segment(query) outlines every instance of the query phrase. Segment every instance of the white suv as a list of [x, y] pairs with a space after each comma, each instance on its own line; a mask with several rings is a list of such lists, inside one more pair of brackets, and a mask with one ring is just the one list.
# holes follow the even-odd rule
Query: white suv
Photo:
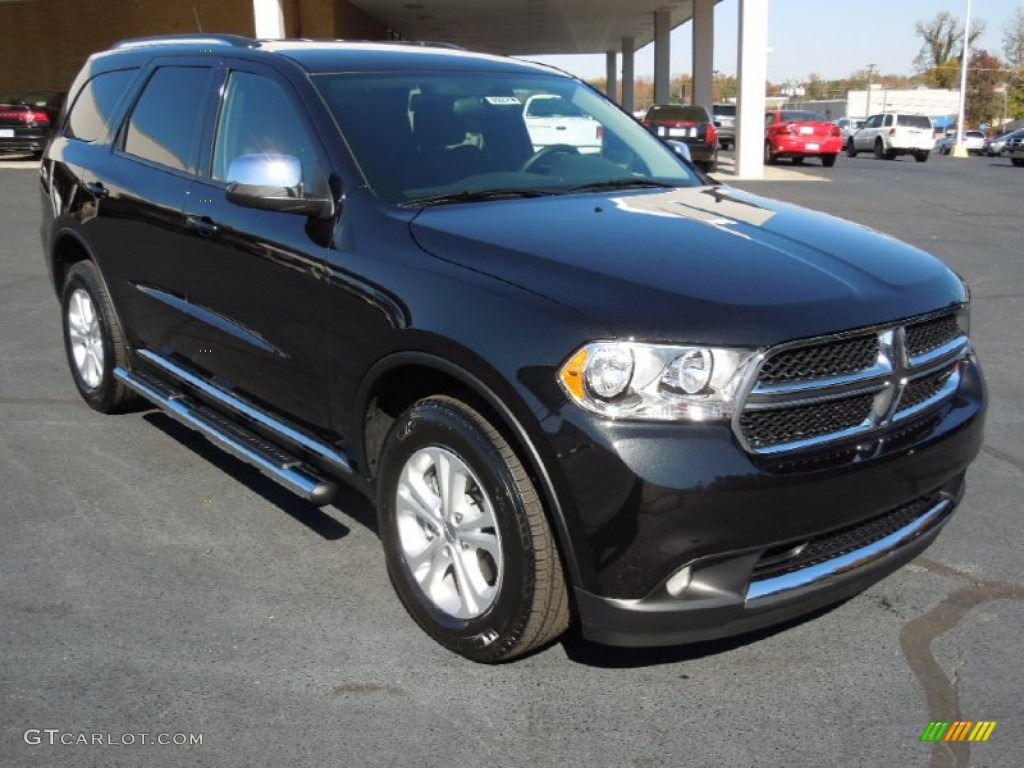
[[933, 147], [933, 127], [929, 116], [917, 114], [884, 113], [870, 116], [864, 123], [862, 127], [849, 137], [846, 144], [847, 156], [854, 157], [861, 151], [873, 151], [876, 158], [892, 159], [899, 155], [912, 154], [917, 162], [926, 162]]

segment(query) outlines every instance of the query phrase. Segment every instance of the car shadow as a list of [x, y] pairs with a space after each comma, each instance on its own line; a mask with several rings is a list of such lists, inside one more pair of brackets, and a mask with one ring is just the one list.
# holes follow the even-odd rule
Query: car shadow
[[723, 654], [769, 638], [826, 615], [847, 601], [843, 601], [815, 610], [803, 615], [769, 627], [718, 640], [671, 646], [644, 648], [635, 648], [606, 646], [586, 640], [582, 636], [577, 623], [560, 641], [568, 658], [579, 665], [607, 669], [633, 669], [683, 663]]
[[[318, 507], [292, 493], [251, 466], [221, 449], [197, 432], [183, 425], [160, 411], [152, 411], [142, 416], [147, 422], [243, 485], [323, 538], [332, 541], [343, 538], [349, 534], [350, 528]], [[376, 534], [376, 516], [372, 502], [357, 489], [339, 481], [339, 493], [330, 506]]]

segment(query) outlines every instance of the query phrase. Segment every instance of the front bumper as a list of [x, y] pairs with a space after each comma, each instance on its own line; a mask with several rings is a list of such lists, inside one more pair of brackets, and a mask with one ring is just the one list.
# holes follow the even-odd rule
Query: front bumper
[[645, 646], [701, 641], [738, 634], [792, 618], [856, 594], [916, 556], [933, 541], [963, 494], [965, 470], [981, 448], [985, 406], [984, 385], [976, 359], [966, 364], [959, 390], [946, 402], [882, 441], [884, 445], [869, 456], [837, 459], [835, 450], [765, 461], [743, 453], [726, 425], [611, 424], [579, 423], [585, 433], [559, 449], [583, 530], [574, 539], [575, 559], [585, 574], [574, 590], [583, 633], [589, 639], [613, 645]]
[[748, 632], [783, 622], [857, 594], [900, 567], [929, 547], [951, 515], [963, 489], [962, 477], [938, 495], [923, 515], [882, 538], [792, 572], [761, 578], [750, 578], [759, 556], [758, 552], [694, 566], [684, 592], [673, 595], [667, 582], [645, 599], [635, 600], [605, 598], [577, 589], [575, 595], [585, 637], [594, 641], [617, 646], [654, 646], [705, 641]]

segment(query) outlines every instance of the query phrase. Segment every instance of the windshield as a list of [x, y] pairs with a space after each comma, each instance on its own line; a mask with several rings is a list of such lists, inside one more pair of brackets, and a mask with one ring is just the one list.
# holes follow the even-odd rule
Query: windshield
[[[653, 182], [673, 186], [698, 186], [705, 181], [627, 114], [584, 84], [562, 76], [530, 73], [514, 75], [479, 72], [412, 72], [402, 73], [316, 75], [314, 80], [374, 192], [395, 204], [440, 201], [477, 200], [571, 192], [604, 184], [650, 186]], [[543, 120], [538, 113], [553, 113]]]

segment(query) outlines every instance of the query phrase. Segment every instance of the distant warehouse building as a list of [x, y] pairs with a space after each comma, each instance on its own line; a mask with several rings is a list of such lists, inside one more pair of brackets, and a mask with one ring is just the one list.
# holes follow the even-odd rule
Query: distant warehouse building
[[879, 86], [874, 86], [869, 90], [849, 91], [847, 95], [847, 116], [859, 119], [882, 112], [904, 112], [929, 115], [938, 130], [955, 123], [959, 107], [960, 90], [936, 89], [925, 89], [892, 90]]

